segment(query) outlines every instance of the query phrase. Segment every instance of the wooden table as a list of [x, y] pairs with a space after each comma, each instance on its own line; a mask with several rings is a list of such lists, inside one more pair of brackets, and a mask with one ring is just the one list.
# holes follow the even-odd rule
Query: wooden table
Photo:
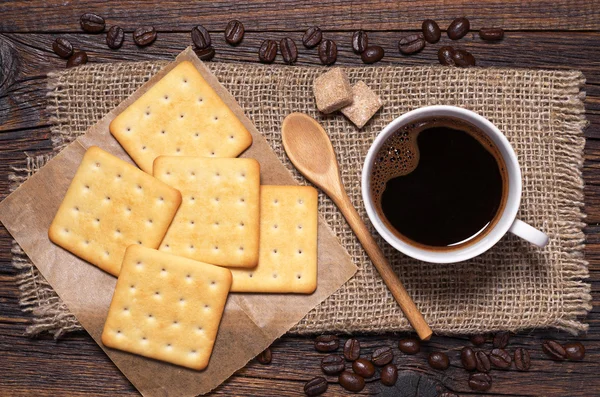
[[[306, 51], [300, 44], [302, 33], [308, 26], [319, 25], [340, 47], [337, 65], [361, 65], [360, 59], [351, 52], [349, 43], [353, 29], [362, 28], [369, 32], [370, 41], [384, 47], [386, 55], [381, 64], [417, 65], [437, 63], [436, 51], [431, 47], [412, 57], [401, 56], [396, 46], [399, 37], [418, 30], [424, 18], [436, 19], [444, 29], [454, 17], [468, 15], [473, 29], [488, 26], [502, 26], [507, 31], [505, 40], [500, 43], [483, 43], [473, 32], [457, 44], [475, 54], [478, 66], [495, 66], [583, 70], [586, 76], [586, 115], [591, 124], [586, 131], [585, 196], [588, 227], [586, 254], [589, 261], [593, 296], [598, 300], [600, 288], [600, 0], [533, 0], [527, 1], [481, 0], [477, 2], [424, 0], [386, 1], [345, 1], [323, 0], [311, 2], [289, 0], [240, 2], [228, 0], [196, 2], [125, 0], [100, 2], [88, 0], [74, 1], [33, 0], [29, 1], [2, 1], [0, 7], [0, 198], [8, 193], [8, 176], [12, 167], [24, 164], [25, 152], [33, 155], [50, 152], [50, 122], [46, 107], [46, 72], [65, 67], [65, 61], [52, 54], [51, 44], [56, 37], [64, 37], [88, 53], [90, 62], [107, 62], [164, 59], [170, 60], [190, 43], [190, 28], [199, 23], [211, 31], [218, 61], [257, 62], [257, 48], [263, 39], [293, 37], [299, 45], [301, 65], [318, 64], [314, 51]], [[11, 266], [10, 237], [5, 228], [0, 228], [0, 395], [135, 395], [136, 391], [85, 332], [70, 335], [57, 342], [47, 335], [33, 340], [22, 336], [32, 317], [19, 309], [16, 272]], [[493, 371], [494, 385], [489, 395], [585, 396], [600, 395], [600, 312], [596, 307], [587, 318], [590, 328], [588, 334], [577, 338], [586, 344], [587, 355], [583, 363], [549, 361], [540, 351], [540, 342], [547, 337], [565, 341], [573, 339], [569, 334], [552, 331], [524, 332], [512, 338], [511, 347], [528, 347], [532, 349], [533, 366], [529, 373]], [[304, 382], [319, 374], [320, 355], [313, 350], [311, 338], [284, 337], [273, 345], [273, 362], [269, 367], [252, 362], [217, 389], [215, 394], [266, 396], [301, 395]], [[459, 394], [473, 394], [466, 385], [467, 374], [459, 365], [455, 351], [451, 369], [442, 373], [427, 368], [425, 352], [415, 357], [403, 357], [398, 367], [430, 376]], [[118, 24], [127, 31], [126, 42], [119, 51], [110, 50], [105, 43], [105, 35], [84, 34], [79, 27], [79, 16], [85, 12], [95, 12], [105, 17], [108, 26]], [[233, 17], [244, 22], [247, 32], [244, 40], [237, 48], [226, 45], [223, 36], [224, 27]], [[132, 43], [131, 32], [139, 25], [154, 25], [159, 32], [157, 41], [150, 47], [139, 49]], [[366, 351], [381, 346], [396, 346], [399, 335], [358, 336]], [[458, 349], [468, 344], [465, 337], [434, 337], [426, 349]], [[362, 394], [379, 394], [383, 388], [378, 381], [370, 381]], [[340, 386], [332, 383], [326, 395], [346, 395]], [[442, 43], [451, 42], [444, 34]]]

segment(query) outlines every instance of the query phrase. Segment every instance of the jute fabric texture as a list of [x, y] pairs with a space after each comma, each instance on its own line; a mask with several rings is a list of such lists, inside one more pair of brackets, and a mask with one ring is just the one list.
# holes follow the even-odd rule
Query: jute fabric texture
[[[320, 121], [332, 140], [340, 165], [342, 179], [350, 197], [434, 331], [440, 334], [465, 334], [504, 330], [515, 331], [528, 328], [551, 327], [575, 333], [588, 329], [582, 318], [591, 308], [590, 285], [584, 281], [589, 275], [584, 255], [583, 190], [582, 175], [585, 121], [582, 88], [586, 80], [580, 72], [513, 69], [460, 69], [444, 67], [367, 67], [345, 68], [352, 84], [363, 81], [383, 98], [384, 106], [364, 128], [359, 130], [340, 114], [325, 116], [316, 111], [312, 89], [312, 80], [326, 70], [322, 68], [209, 63], [209, 67], [237, 100], [260, 132], [264, 134], [279, 157], [303, 185], [307, 183], [287, 159], [281, 144], [280, 129], [283, 118], [291, 112], [305, 112]], [[446, 104], [468, 108], [488, 118], [506, 135], [517, 153], [523, 174], [523, 194], [519, 218], [550, 235], [550, 244], [541, 250], [511, 235], [507, 235], [487, 253], [467, 262], [445, 265], [423, 263], [399, 254], [380, 238], [368, 221], [361, 199], [360, 176], [364, 158], [373, 139], [390, 121], [409, 110], [433, 104]], [[320, 212], [359, 267], [356, 276], [309, 314], [293, 329], [292, 333], [407, 331], [409, 325], [343, 217], [330, 200], [321, 194], [319, 200]], [[144, 62], [91, 65], [49, 74], [48, 110], [52, 117], [52, 137], [55, 154], [103, 116], [166, 64], [162, 62]], [[21, 269], [20, 285], [24, 307], [34, 313], [34, 323], [28, 331], [32, 334], [47, 330], [59, 334], [78, 328], [77, 322], [16, 245], [13, 262]], [[30, 159], [26, 168], [14, 171], [15, 185], [42, 164], [45, 158]]]

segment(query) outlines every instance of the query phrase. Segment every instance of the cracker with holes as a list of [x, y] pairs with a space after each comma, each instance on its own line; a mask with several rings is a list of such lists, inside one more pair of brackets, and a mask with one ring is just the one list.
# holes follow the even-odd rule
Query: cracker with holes
[[118, 276], [126, 248], [132, 244], [139, 244], [147, 247], [158, 248], [181, 202], [180, 192], [130, 164], [92, 145], [86, 152], [78, 169], [51, 225], [48, 234], [51, 241], [92, 264], [113, 275]]
[[232, 291], [237, 292], [293, 293], [312, 293], [317, 287], [317, 259], [318, 197], [316, 189], [308, 186], [261, 186], [260, 211], [260, 250], [258, 267], [251, 269], [232, 269], [233, 278]]
[[205, 80], [191, 62], [180, 63], [112, 121], [109, 127], [110, 131], [140, 168], [148, 173], [152, 173], [153, 160], [160, 155], [214, 157], [236, 157], [251, 145], [252, 139], [250, 133]]
[[259, 232], [259, 214], [260, 170], [259, 163], [253, 159], [218, 159], [190, 157], [159, 156], [154, 163], [154, 177], [181, 191], [182, 195], [182, 203], [160, 247], [162, 251], [217, 265], [232, 267], [255, 267], [258, 262]]
[[106, 346], [198, 370], [204, 369], [208, 364], [216, 337], [232, 280], [231, 273], [228, 269], [172, 255], [144, 247], [133, 245], [128, 248], [125, 255], [102, 335], [102, 343]]

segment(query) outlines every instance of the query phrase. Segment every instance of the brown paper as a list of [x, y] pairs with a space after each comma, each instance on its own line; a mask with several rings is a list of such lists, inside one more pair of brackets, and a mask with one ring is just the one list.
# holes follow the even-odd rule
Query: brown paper
[[65, 149], [0, 204], [0, 220], [87, 331], [137, 389], [145, 396], [192, 396], [206, 393], [215, 388], [297, 323], [313, 308], [333, 293], [357, 271], [349, 255], [323, 220], [319, 219], [318, 240], [318, 288], [312, 295], [270, 294], [230, 294], [209, 365], [206, 370], [200, 372], [103, 347], [100, 337], [116, 282], [115, 278], [48, 241], [47, 231], [87, 148], [95, 145], [127, 161], [132, 161], [109, 132], [108, 126], [113, 118], [149, 89], [156, 82], [180, 62], [191, 61], [252, 134], [254, 144], [241, 156], [254, 158], [261, 163], [261, 184], [293, 185], [297, 183], [234, 99], [195, 55], [192, 50], [188, 48], [130, 97], [88, 130], [86, 134]]

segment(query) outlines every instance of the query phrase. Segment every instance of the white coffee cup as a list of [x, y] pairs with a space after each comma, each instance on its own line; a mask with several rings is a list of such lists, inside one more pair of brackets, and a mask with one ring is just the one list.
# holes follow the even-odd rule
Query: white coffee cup
[[[520, 203], [522, 188], [521, 172], [515, 152], [506, 138], [497, 127], [485, 118], [470, 110], [452, 106], [428, 106], [411, 111], [397, 118], [384, 128], [374, 141], [370, 148], [366, 157], [362, 173], [362, 195], [368, 216], [378, 232], [389, 244], [406, 255], [422, 261], [434, 263], [453, 263], [467, 260], [482, 254], [493, 246], [509, 231], [537, 246], [544, 247], [548, 242], [548, 236], [524, 222], [516, 218]], [[431, 250], [411, 244], [398, 238], [384, 223], [376, 211], [371, 195], [371, 175], [376, 155], [389, 137], [400, 127], [419, 119], [434, 117], [448, 116], [463, 120], [477, 127], [491, 139], [498, 149], [505, 162], [508, 178], [508, 192], [505, 206], [499, 219], [486, 235], [470, 244], [451, 250]]]

